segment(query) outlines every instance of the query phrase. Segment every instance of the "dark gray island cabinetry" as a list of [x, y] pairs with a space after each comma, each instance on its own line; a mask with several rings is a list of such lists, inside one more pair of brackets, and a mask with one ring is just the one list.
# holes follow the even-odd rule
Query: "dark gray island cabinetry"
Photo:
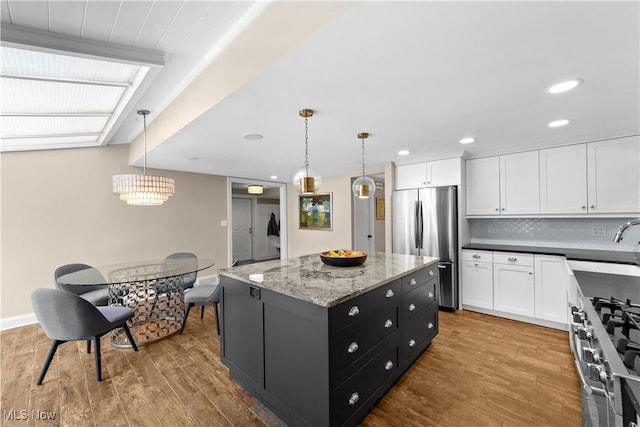
[[221, 326], [221, 359], [228, 367], [232, 377], [288, 424], [294, 426], [332, 426], [357, 425], [430, 343], [438, 331], [437, 274], [437, 258], [372, 252], [363, 266], [343, 268], [324, 265], [317, 254], [230, 268], [220, 271], [222, 315]]

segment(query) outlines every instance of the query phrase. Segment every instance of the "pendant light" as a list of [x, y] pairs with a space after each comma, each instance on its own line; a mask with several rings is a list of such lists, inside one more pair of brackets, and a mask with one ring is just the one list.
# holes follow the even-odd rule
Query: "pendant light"
[[295, 173], [292, 180], [294, 186], [297, 192], [303, 194], [314, 193], [321, 187], [321, 176], [309, 166], [308, 155], [308, 118], [313, 116], [313, 110], [309, 109], [304, 109], [299, 111], [299, 115], [305, 119], [305, 161], [304, 166]]
[[248, 194], [263, 194], [263, 186], [257, 185], [250, 185], [246, 188], [248, 189]]
[[144, 126], [144, 160], [143, 175], [137, 174], [122, 174], [114, 175], [112, 179], [113, 193], [119, 196], [120, 200], [124, 201], [130, 205], [162, 205], [171, 196], [175, 194], [175, 183], [174, 179], [162, 176], [158, 176], [146, 175], [146, 117], [150, 112], [147, 110], [140, 110], [136, 113], [143, 116]]
[[370, 135], [364, 131], [356, 136], [361, 139], [362, 145], [362, 175], [353, 182], [352, 189], [354, 196], [361, 199], [367, 199], [373, 195], [376, 189], [376, 185], [373, 179], [365, 175], [365, 155], [364, 142], [366, 138]]

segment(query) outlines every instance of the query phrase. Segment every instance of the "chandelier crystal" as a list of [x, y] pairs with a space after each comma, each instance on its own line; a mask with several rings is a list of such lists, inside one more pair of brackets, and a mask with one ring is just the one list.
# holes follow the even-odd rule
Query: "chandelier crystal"
[[308, 155], [308, 118], [313, 116], [313, 110], [309, 109], [304, 109], [299, 111], [299, 115], [305, 119], [305, 161], [304, 166], [297, 171], [296, 172], [293, 177], [292, 182], [297, 192], [303, 194], [315, 193], [321, 187], [321, 176], [313, 169], [309, 166]]
[[120, 200], [124, 201], [130, 205], [161, 205], [175, 194], [175, 180], [169, 177], [149, 175], [146, 174], [146, 117], [150, 112], [147, 110], [140, 110], [136, 112], [143, 116], [144, 126], [144, 160], [143, 175], [137, 174], [120, 174], [112, 176], [112, 183], [113, 193], [119, 196]]
[[365, 159], [364, 140], [370, 135], [366, 132], [362, 132], [357, 135], [362, 142], [362, 175], [353, 182], [352, 189], [354, 196], [361, 199], [368, 199], [374, 194], [376, 189], [376, 185], [373, 179], [365, 175]]

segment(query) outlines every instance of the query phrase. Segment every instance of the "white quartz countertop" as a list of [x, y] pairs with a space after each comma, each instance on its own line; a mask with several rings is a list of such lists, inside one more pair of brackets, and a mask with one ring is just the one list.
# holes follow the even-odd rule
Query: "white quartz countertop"
[[376, 252], [371, 252], [363, 266], [349, 267], [336, 267], [325, 265], [321, 260], [319, 254], [305, 255], [301, 257], [262, 262], [218, 270], [219, 275], [241, 280], [250, 284], [324, 307], [331, 307], [383, 285], [423, 267], [437, 262], [439, 258]]

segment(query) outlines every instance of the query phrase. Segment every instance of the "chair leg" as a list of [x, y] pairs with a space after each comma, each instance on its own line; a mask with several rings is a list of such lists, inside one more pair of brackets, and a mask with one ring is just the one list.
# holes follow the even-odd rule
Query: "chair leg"
[[37, 384], [41, 385], [46, 374], [55, 354], [57, 349], [60, 344], [64, 343], [64, 341], [53, 340], [52, 344], [49, 351], [47, 358], [43, 366], [40, 376], [39, 376]]
[[215, 317], [217, 332], [219, 336], [220, 334], [219, 318], [218, 309], [218, 303], [214, 303], [213, 305], [215, 313]]
[[91, 340], [89, 340], [91, 339], [87, 340], [87, 353], [90, 354], [91, 352]]
[[205, 307], [203, 304], [201, 307], [201, 319], [203, 319]]
[[185, 315], [183, 322], [183, 325], [180, 332], [182, 334], [184, 329], [186, 325], [187, 320], [190, 310], [194, 305], [193, 303], [190, 303], [187, 307]]
[[101, 366], [100, 345], [100, 338], [101, 337], [98, 336], [94, 337], [95, 349], [94, 354], [95, 356], [96, 374], [97, 381], [101, 381], [102, 378], [101, 373]]
[[134, 351], [138, 351], [138, 348], [136, 343], [125, 321], [122, 325], [122, 327], [124, 330], [131, 344]]

